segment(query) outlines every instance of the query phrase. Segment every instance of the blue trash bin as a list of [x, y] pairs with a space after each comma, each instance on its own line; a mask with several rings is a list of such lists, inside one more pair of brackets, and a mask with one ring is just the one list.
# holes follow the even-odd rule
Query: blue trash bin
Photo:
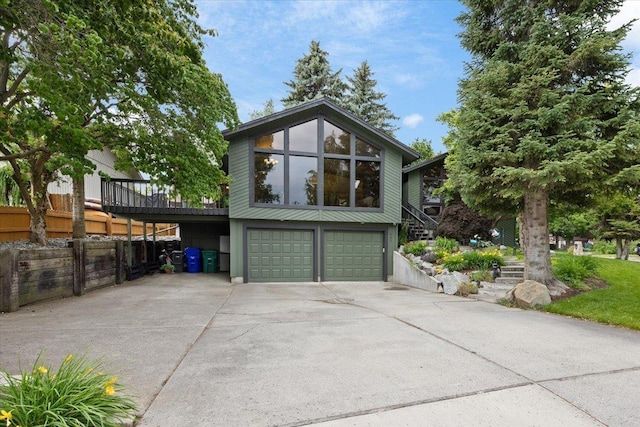
[[198, 248], [185, 248], [185, 255], [187, 267], [187, 272], [192, 273], [197, 273], [202, 271], [202, 267], [201, 250]]

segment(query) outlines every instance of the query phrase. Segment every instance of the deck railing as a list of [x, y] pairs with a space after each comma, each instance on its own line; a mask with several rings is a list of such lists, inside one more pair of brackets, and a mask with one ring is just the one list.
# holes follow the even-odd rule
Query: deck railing
[[222, 188], [223, 200], [202, 199], [197, 203], [184, 199], [178, 194], [173, 193], [170, 188], [151, 183], [149, 180], [115, 179], [102, 179], [101, 186], [101, 201], [103, 210], [114, 213], [144, 213], [177, 214], [212, 215], [223, 215], [228, 214], [228, 206], [226, 202], [228, 200], [226, 186]]

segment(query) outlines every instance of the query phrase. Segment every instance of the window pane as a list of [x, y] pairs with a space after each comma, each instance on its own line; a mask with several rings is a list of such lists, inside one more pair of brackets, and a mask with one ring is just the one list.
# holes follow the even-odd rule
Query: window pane
[[314, 120], [289, 128], [289, 151], [296, 151], [313, 153], [317, 153], [317, 120]]
[[294, 205], [317, 205], [317, 157], [290, 156], [289, 177], [289, 204]]
[[356, 166], [355, 197], [356, 207], [380, 207], [380, 162], [356, 161]]
[[284, 150], [284, 131], [280, 131], [275, 133], [261, 136], [255, 139], [254, 144], [255, 148], [265, 149]]
[[254, 159], [255, 169], [255, 176], [254, 187], [255, 195], [254, 199], [256, 203], [284, 204], [284, 156], [277, 154], [255, 153]]
[[368, 143], [356, 138], [356, 155], [363, 156], [380, 157], [380, 149], [377, 148]]
[[337, 206], [350, 207], [350, 169], [348, 160], [330, 159], [324, 159], [324, 206]]
[[326, 121], [324, 123], [324, 152], [326, 153], [350, 155], [350, 133], [345, 131]]

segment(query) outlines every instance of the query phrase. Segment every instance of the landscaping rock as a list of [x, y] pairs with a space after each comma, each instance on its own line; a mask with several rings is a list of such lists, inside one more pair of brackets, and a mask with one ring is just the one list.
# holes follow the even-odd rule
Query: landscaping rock
[[508, 296], [511, 295], [515, 303], [521, 307], [530, 308], [547, 305], [551, 303], [551, 299], [549, 289], [543, 284], [530, 280], [525, 280], [525, 281], [517, 285], [513, 290], [509, 292]]
[[468, 276], [462, 273], [457, 272], [449, 273], [448, 271], [444, 271], [440, 274], [433, 277], [442, 283], [444, 293], [451, 295], [457, 294], [459, 288], [459, 284], [464, 283], [471, 282]]

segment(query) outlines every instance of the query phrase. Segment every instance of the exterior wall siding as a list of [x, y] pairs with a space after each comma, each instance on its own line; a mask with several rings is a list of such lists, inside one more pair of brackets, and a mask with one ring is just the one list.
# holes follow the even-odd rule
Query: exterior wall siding
[[421, 189], [422, 185], [421, 181], [422, 171], [419, 169], [413, 171], [409, 173], [408, 180], [408, 199], [409, 203], [416, 207], [420, 209], [421, 207]]

